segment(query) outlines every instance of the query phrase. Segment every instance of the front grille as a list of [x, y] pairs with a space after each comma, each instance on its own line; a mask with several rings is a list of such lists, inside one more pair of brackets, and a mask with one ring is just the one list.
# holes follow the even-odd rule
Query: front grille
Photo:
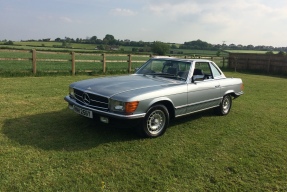
[[90, 107], [96, 109], [106, 111], [108, 110], [109, 100], [108, 98], [98, 95], [90, 93], [85, 92], [77, 89], [74, 89], [74, 91], [77, 103]]

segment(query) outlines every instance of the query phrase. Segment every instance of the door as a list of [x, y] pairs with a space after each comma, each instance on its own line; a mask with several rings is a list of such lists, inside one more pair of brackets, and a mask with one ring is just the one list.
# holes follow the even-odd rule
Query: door
[[221, 100], [220, 93], [220, 85], [218, 80], [214, 79], [214, 77], [209, 62], [196, 62], [195, 65], [193, 76], [194, 81], [193, 81], [189, 84], [188, 85], [188, 100], [187, 113], [190, 113], [214, 107], [219, 105]]

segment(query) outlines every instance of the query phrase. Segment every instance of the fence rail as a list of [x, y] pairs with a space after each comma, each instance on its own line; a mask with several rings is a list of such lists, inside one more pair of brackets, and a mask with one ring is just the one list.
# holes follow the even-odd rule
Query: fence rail
[[[24, 72], [22, 71], [31, 72], [35, 75], [39, 72], [64, 72], [62, 71], [68, 72], [74, 75], [78, 72], [93, 72], [97, 71], [102, 73], [106, 73], [108, 71], [118, 70], [125, 71], [131, 73], [135, 68], [139, 67], [150, 58], [152, 57], [152, 55], [120, 54], [112, 54], [104, 53], [100, 54], [71, 52], [58, 52], [38, 51], [34, 49], [30, 51], [16, 50], [0, 50], [0, 72], [19, 71]], [[225, 67], [227, 60], [225, 57], [212, 57], [208, 56], [206, 57], [202, 56], [197, 58], [203, 58], [213, 60], [221, 67]], [[180, 56], [180, 58], [196, 58], [190, 56]]]

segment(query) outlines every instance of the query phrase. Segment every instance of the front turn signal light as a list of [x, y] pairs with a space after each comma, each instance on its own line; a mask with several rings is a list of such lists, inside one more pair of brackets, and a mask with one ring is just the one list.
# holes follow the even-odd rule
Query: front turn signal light
[[134, 101], [132, 102], [126, 102], [125, 105], [125, 112], [128, 113], [132, 113], [137, 109], [139, 102], [138, 101]]
[[242, 83], [240, 88], [242, 92], [244, 89], [244, 84]]

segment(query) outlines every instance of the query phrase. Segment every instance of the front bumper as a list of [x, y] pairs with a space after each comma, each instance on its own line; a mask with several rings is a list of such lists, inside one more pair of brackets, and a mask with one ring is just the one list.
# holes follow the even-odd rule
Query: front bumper
[[234, 99], [239, 97], [240, 96], [244, 94], [244, 92], [242, 91], [235, 93]]
[[137, 119], [142, 118], [147, 114], [145, 113], [135, 114], [127, 115], [123, 114], [119, 114], [107, 111], [103, 111], [91, 108], [84, 105], [82, 105], [78, 103], [73, 99], [70, 98], [70, 96], [67, 96], [63, 99], [66, 101], [67, 101], [71, 109], [74, 105], [80, 107], [80, 108], [92, 111], [94, 114], [105, 117], [108, 117], [120, 119]]

